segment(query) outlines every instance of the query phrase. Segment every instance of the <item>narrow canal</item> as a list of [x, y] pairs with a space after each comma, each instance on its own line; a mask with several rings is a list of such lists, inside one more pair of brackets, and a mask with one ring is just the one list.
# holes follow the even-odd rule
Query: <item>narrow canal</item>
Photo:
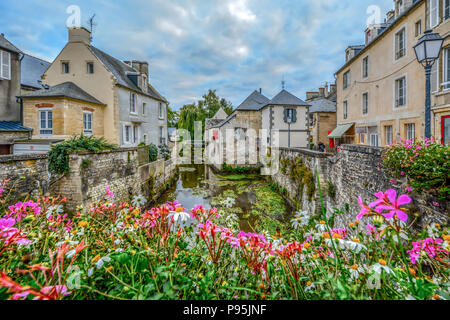
[[274, 234], [277, 228], [286, 229], [295, 210], [289, 204], [264, 177], [254, 174], [223, 174], [215, 173], [211, 167], [203, 165], [180, 166], [178, 178], [171, 188], [159, 199], [158, 204], [162, 204], [171, 201], [177, 200], [188, 210], [197, 205], [202, 205], [207, 209], [214, 207], [234, 214], [239, 223], [241, 230], [248, 232], [257, 232], [264, 230]]

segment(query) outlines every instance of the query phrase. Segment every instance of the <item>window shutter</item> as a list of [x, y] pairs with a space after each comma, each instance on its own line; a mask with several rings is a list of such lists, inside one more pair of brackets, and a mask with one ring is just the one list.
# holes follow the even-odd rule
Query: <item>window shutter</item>
[[284, 111], [284, 122], [287, 123], [288, 121], [288, 109], [285, 108]]
[[6, 79], [10, 80], [10, 53], [5, 51], [1, 51], [2, 55], [1, 56], [0, 76]]
[[292, 123], [296, 123], [297, 121], [297, 109], [295, 108], [291, 110], [293, 110], [293, 116]]

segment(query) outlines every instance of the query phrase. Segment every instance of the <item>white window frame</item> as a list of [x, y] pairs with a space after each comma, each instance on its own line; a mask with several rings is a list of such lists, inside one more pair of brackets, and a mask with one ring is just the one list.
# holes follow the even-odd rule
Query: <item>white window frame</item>
[[[406, 125], [405, 123], [406, 139], [408, 140], [412, 139], [415, 140], [416, 138], [415, 123], [407, 123]], [[410, 132], [410, 128], [412, 128], [412, 131], [413, 137], [411, 137]]]
[[[70, 74], [70, 63], [67, 61], [61, 61], [62, 73], [63, 74]], [[66, 64], [67, 66], [67, 71], [66, 73], [65, 66]]]
[[[0, 51], [0, 78], [7, 80], [11, 80], [11, 53], [7, 51], [1, 50]], [[3, 63], [5, 54], [6, 56], [7, 54], [7, 64], [5, 64]], [[5, 75], [5, 67], [7, 67], [8, 72], [8, 76]]]
[[[351, 76], [350, 71], [350, 70], [346, 71], [343, 75], [343, 89], [346, 89], [350, 87]], [[348, 75], [348, 77], [345, 76]]]
[[161, 145], [165, 145], [166, 143], [166, 137], [164, 137], [164, 128], [165, 127], [161, 126], [159, 128], [159, 144]]
[[[123, 140], [124, 144], [131, 144], [132, 142], [132, 133], [133, 135], [132, 129], [132, 125], [130, 124], [124, 124], [123, 127]], [[127, 128], [129, 128], [128, 141], [127, 138]]]
[[[407, 26], [405, 23], [403, 26], [399, 27], [395, 33], [394, 34], [394, 62], [400, 61], [401, 60], [406, 57], [407, 57], [408, 50], [407, 49], [407, 42], [408, 44], [407, 37]], [[399, 51], [397, 47], [397, 35], [402, 31], [404, 32], [403, 47], [404, 52], [403, 56], [399, 57], [397, 57], [397, 52]]]
[[143, 134], [143, 141], [147, 146], [148, 142], [148, 134]]
[[[370, 136], [370, 142], [369, 140], [370, 146], [378, 147], [379, 146], [378, 137], [378, 133], [371, 133]], [[375, 143], [372, 142], [375, 141]]]
[[[415, 37], [418, 37], [422, 35], [423, 31], [422, 19], [420, 19], [415, 22], [414, 27]], [[420, 27], [420, 32], [417, 32], [417, 28], [418, 24]]]
[[[443, 17], [443, 21], [445, 21], [449, 19], [450, 17], [450, 0], [444, 0]], [[445, 14], [447, 9], [448, 13], [449, 11], [449, 15], [446, 16]]]
[[164, 104], [161, 102], [159, 102], [159, 109], [158, 114], [159, 112], [159, 118], [160, 120], [164, 120]]
[[[393, 86], [394, 95], [392, 96], [394, 97], [393, 102], [393, 110], [397, 110], [402, 109], [407, 107], [408, 103], [408, 79], [407, 74], [404, 74], [394, 79]], [[405, 80], [405, 90], [404, 97], [405, 95], [404, 101], [404, 105], [398, 106], [397, 105], [396, 101], [398, 100], [397, 97], [397, 81], [402, 79], [403, 77]]]
[[[52, 136], [53, 134], [53, 109], [51, 108], [40, 108], [38, 112], [39, 130], [39, 135], [42, 136]], [[42, 127], [42, 118], [41, 114], [42, 114], [44, 113], [46, 114], [45, 121], [45, 127]], [[49, 118], [49, 114], [51, 114], [51, 126], [49, 126], [49, 122], [50, 122]], [[51, 133], [42, 133], [42, 131], [51, 131]]]
[[348, 117], [348, 101], [346, 100], [344, 101], [343, 102], [343, 118], [345, 121]]
[[132, 139], [133, 143], [132, 141], [133, 144], [138, 144], [139, 142], [139, 127], [137, 125], [133, 125], [132, 127], [133, 141]]
[[[369, 68], [370, 68], [369, 66], [370, 62], [369, 55], [365, 56], [362, 60], [362, 78], [365, 79], [369, 77]], [[365, 76], [365, 61], [367, 61], [367, 73]]]
[[450, 90], [450, 78], [449, 69], [448, 71], [449, 66], [448, 61], [450, 53], [450, 47], [447, 47], [443, 49], [443, 61], [444, 59], [443, 66], [443, 82], [441, 85], [443, 86], [443, 90], [446, 91]]
[[432, 83], [430, 83], [432, 93], [435, 93], [440, 91], [440, 85], [441, 87], [440, 80], [440, 58], [438, 58], [433, 65], [431, 71], [431, 78], [433, 78], [433, 74], [435, 71], [436, 88], [433, 89]]
[[[392, 144], [393, 142], [394, 137], [393, 132], [393, 127], [392, 125], [388, 125], [384, 127], [385, 133], [385, 139], [386, 145]], [[389, 130], [387, 129], [390, 129], [390, 135], [388, 134]]]
[[[367, 134], [363, 133], [359, 133], [358, 136], [359, 134], [359, 144], [361, 144], [365, 145], [365, 135]], [[360, 141], [363, 140], [362, 142]], [[362, 138], [364, 139], [361, 139]]]
[[[439, 7], [439, 0], [429, 0], [429, 17], [430, 29], [434, 28], [435, 27], [440, 24]], [[434, 25], [433, 23], [433, 12], [435, 15], [436, 21]], [[432, 5], [434, 2], [436, 6], [435, 6], [434, 10]]]
[[[84, 136], [92, 136], [93, 134], [93, 124], [94, 120], [93, 116], [93, 112], [89, 111], [84, 111], [83, 114], [83, 132]], [[87, 125], [89, 122], [88, 117], [90, 117], [90, 129]]]
[[[362, 110], [361, 108], [362, 114], [363, 116], [367, 116], [369, 112], [369, 94], [366, 90], [366, 92], [363, 92], [361, 96], [362, 102]], [[364, 106], [365, 108], [366, 106], [366, 112], [364, 112]], [[367, 105], [365, 106], [365, 104], [365, 103], [367, 99]], [[366, 99], [365, 98], [366, 96], [368, 98]]]
[[147, 114], [148, 107], [146, 102], [143, 102], [142, 105], [142, 115], [144, 116], [148, 115]]
[[137, 114], [136, 109], [137, 100], [137, 96], [136, 93], [132, 92], [130, 92], [130, 107], [129, 109], [131, 114]]

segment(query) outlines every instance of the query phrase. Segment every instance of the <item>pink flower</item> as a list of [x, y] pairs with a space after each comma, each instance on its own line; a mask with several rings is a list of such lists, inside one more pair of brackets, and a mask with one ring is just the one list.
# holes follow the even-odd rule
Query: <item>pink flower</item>
[[358, 197], [358, 202], [361, 207], [361, 211], [360, 212], [357, 216], [356, 218], [359, 220], [361, 220], [367, 213], [371, 212], [371, 209], [364, 204], [362, 200], [361, 196]]
[[439, 203], [437, 202], [433, 202], [433, 205], [436, 207], [440, 207]]
[[440, 244], [443, 243], [443, 239], [438, 239], [426, 238], [428, 239], [418, 241], [412, 243], [413, 247], [411, 250], [407, 251], [409, 253], [410, 259], [413, 264], [416, 264], [423, 252], [430, 258], [436, 258], [441, 259], [440, 255], [442, 254], [448, 256], [449, 252], [445, 251]]
[[[404, 209], [401, 209], [400, 206], [408, 204], [413, 200], [407, 195], [402, 195], [397, 198], [397, 193], [394, 189], [388, 189], [381, 198], [381, 192], [376, 195], [380, 198], [373, 203], [377, 203], [377, 207], [375, 209], [376, 212], [381, 213], [385, 210], [389, 212], [382, 215], [387, 219], [392, 219], [395, 215], [399, 219], [403, 221], [407, 221], [408, 217]], [[383, 202], [380, 201], [383, 200]]]
[[110, 187], [108, 186], [105, 187], [107, 194], [106, 192], [106, 197], [111, 197], [109, 198], [114, 199], [115, 196], [113, 192], [110, 191]]
[[395, 184], [396, 182], [396, 180], [395, 179], [391, 179], [390, 182], [391, 184]]
[[405, 190], [408, 190], [406, 191], [410, 193], [414, 190], [413, 189], [412, 187], [409, 187]]

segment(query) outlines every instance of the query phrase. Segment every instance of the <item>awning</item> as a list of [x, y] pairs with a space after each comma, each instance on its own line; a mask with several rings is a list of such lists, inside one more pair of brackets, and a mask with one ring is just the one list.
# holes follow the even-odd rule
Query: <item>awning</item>
[[338, 125], [336, 129], [334, 129], [332, 133], [327, 137], [332, 138], [341, 138], [354, 124], [355, 123], [350, 123], [348, 124]]

